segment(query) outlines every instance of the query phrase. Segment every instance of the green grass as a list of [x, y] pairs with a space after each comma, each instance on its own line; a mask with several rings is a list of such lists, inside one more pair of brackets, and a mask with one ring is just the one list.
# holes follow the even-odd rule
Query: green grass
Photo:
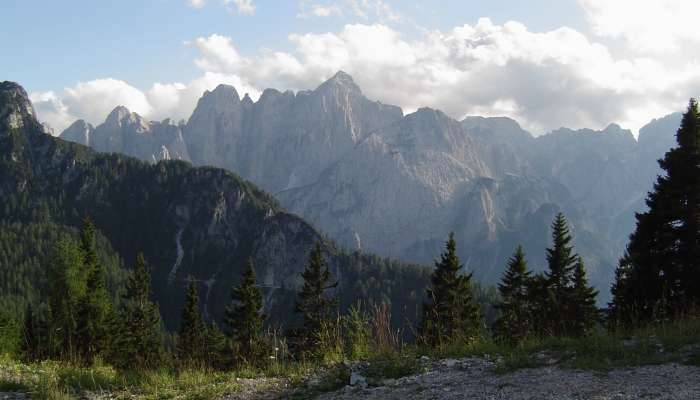
[[[427, 356], [432, 359], [449, 358], [480, 357], [495, 360], [495, 373], [507, 373], [515, 370], [553, 364], [562, 368], [600, 371], [604, 372], [617, 368], [673, 362], [677, 362], [700, 366], [700, 316], [625, 333], [611, 333], [603, 332], [580, 338], [534, 338], [515, 346], [485, 340], [447, 345], [436, 349], [417, 346], [406, 346], [401, 349], [378, 352], [369, 357], [363, 357], [361, 371], [370, 386], [379, 385], [386, 379], [395, 379], [421, 371], [420, 356]], [[276, 382], [283, 382], [296, 389], [291, 398], [308, 398], [323, 392], [338, 390], [348, 384], [351, 368], [349, 363], [274, 362], [264, 368], [242, 368], [229, 372], [222, 372], [192, 369], [180, 371], [165, 370], [136, 373], [121, 373], [108, 366], [98, 364], [91, 368], [82, 368], [68, 364], [50, 361], [27, 365], [16, 361], [6, 355], [0, 357], [0, 391], [15, 391], [28, 392], [35, 399], [70, 399], [83, 397], [87, 394], [107, 394], [114, 399], [215, 399], [245, 389], [241, 379], [270, 378]]]
[[[533, 338], [515, 346], [484, 340], [468, 344], [456, 343], [436, 349], [418, 348], [414, 350], [418, 355], [425, 355], [436, 358], [487, 357], [497, 360], [496, 373], [505, 373], [524, 368], [538, 367], [552, 363], [563, 368], [587, 370], [606, 371], [617, 368], [673, 362], [679, 362], [697, 365], [700, 353], [700, 318], [696, 317], [661, 325], [653, 326], [626, 333], [610, 333], [602, 331], [588, 336], [577, 338]], [[688, 346], [697, 346], [687, 355]]]

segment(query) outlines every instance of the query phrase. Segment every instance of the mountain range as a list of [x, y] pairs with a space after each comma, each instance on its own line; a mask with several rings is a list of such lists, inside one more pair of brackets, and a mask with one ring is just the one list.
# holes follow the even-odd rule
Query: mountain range
[[[296, 291], [301, 284], [300, 274], [315, 243], [323, 243], [332, 276], [339, 282], [335, 292], [344, 308], [357, 300], [389, 302], [397, 323], [415, 319], [428, 282], [429, 270], [421, 266], [384, 259], [361, 252], [345, 252], [302, 219], [285, 211], [273, 198], [234, 173], [215, 167], [194, 167], [188, 162], [171, 160], [150, 163], [120, 154], [101, 154], [85, 146], [49, 136], [39, 121], [23, 87], [11, 82], [1, 82], [0, 87], [0, 198], [4, 199], [0, 211], [0, 303], [20, 314], [28, 302], [37, 304], [46, 293], [56, 238], [75, 236], [83, 218], [90, 215], [100, 232], [101, 253], [106, 255], [112, 283], [127, 264], [132, 264], [138, 251], [143, 251], [152, 269], [153, 289], [165, 321], [170, 329], [177, 327], [186, 284], [192, 278], [198, 282], [204, 315], [211, 319], [220, 319], [228, 302], [232, 285], [239, 281], [246, 259], [252, 258], [265, 298], [265, 307], [274, 322], [289, 321]], [[123, 151], [141, 149], [140, 157], [151, 160], [188, 155], [181, 139], [181, 128], [167, 123], [150, 123], [123, 108], [119, 108], [99, 127], [76, 124], [65, 135], [71, 134], [98, 148], [116, 146]], [[161, 140], [167, 141], [153, 158], [146, 157], [149, 147], [156, 149]], [[123, 136], [111, 135], [118, 130]]]
[[545, 267], [544, 251], [549, 239], [549, 225], [556, 213], [562, 211], [569, 219], [579, 253], [584, 257], [591, 279], [605, 299], [615, 266], [634, 224], [634, 212], [644, 209], [644, 199], [660, 169], [655, 161], [674, 145], [674, 133], [680, 122], [680, 113], [654, 120], [640, 130], [638, 141], [631, 132], [613, 124], [600, 131], [560, 129], [535, 138], [515, 121], [508, 118], [468, 117], [459, 121], [435, 109], [423, 108], [406, 115], [400, 108], [367, 99], [348, 74], [340, 72], [314, 90], [296, 92], [266, 89], [255, 103], [247, 94], [241, 98], [234, 87], [223, 85], [204, 93], [188, 121], [177, 126], [168, 120], [152, 123], [120, 106], [111, 112], [104, 123], [94, 127], [80, 119], [60, 134], [62, 138], [93, 147], [97, 151], [123, 153], [154, 163], [164, 159], [176, 159], [231, 170], [275, 196], [284, 208], [304, 218], [346, 248], [366, 251], [419, 263], [428, 263], [438, 255], [448, 232], [455, 231], [461, 257], [477, 278], [491, 283], [499, 279], [506, 260], [518, 244], [522, 244], [535, 271]]

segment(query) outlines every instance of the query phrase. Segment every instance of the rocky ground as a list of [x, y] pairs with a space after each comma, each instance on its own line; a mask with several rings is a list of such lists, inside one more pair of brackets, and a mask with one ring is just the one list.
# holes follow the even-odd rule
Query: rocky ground
[[[496, 372], [497, 361], [487, 358], [446, 359], [433, 361], [423, 356], [420, 360], [420, 373], [395, 379], [373, 380], [363, 376], [361, 364], [348, 365], [352, 372], [346, 378], [348, 384], [338, 390], [322, 393], [323, 379], [321, 375], [310, 378], [305, 384], [295, 387], [288, 379], [278, 378], [236, 379], [236, 392], [218, 400], [242, 400], [261, 399], [265, 400], [288, 399], [297, 400], [315, 398], [322, 400], [366, 399], [383, 400], [474, 399], [494, 400], [555, 399], [559, 400], [578, 399], [613, 400], [642, 399], [700, 399], [700, 367], [676, 363], [669, 363], [611, 370], [606, 372], [574, 370], [562, 367], [553, 359], [544, 356], [542, 367], [520, 369], [513, 372], [501, 373]], [[0, 400], [23, 400], [30, 398], [24, 393], [0, 391]], [[81, 397], [91, 399], [113, 399], [121, 396], [107, 393], [100, 394], [86, 393]], [[192, 398], [206, 398], [203, 392]]]
[[349, 385], [339, 391], [322, 394], [318, 399], [329, 400], [352, 399], [398, 399], [402, 400], [435, 399], [558, 399], [595, 399], [599, 400], [654, 399], [700, 399], [700, 367], [675, 364], [655, 365], [601, 372], [579, 371], [563, 369], [555, 365], [521, 370], [499, 375], [493, 371], [495, 365], [492, 361], [476, 358], [455, 360], [444, 360], [434, 363], [422, 373], [393, 380], [385, 380], [377, 387], [368, 387], [356, 376], [354, 387]]

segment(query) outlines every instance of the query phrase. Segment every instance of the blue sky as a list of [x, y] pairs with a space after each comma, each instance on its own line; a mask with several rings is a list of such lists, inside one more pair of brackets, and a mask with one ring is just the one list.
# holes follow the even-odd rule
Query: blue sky
[[616, 121], [634, 130], [652, 118], [675, 110], [700, 88], [697, 55], [700, 51], [690, 15], [700, 15], [700, 7], [683, 0], [662, 0], [651, 2], [592, 0], [393, 1], [389, 0], [176, 0], [66, 1], [3, 0], [0, 49], [9, 58], [0, 65], [0, 79], [18, 81], [31, 93], [40, 117], [59, 129], [78, 117], [97, 123], [113, 107], [121, 103], [151, 118], [186, 118], [202, 91], [223, 82], [253, 95], [268, 86], [297, 90], [312, 88], [338, 69], [348, 70], [369, 97], [400, 105], [408, 112], [420, 106], [438, 107], [456, 118], [474, 114], [512, 116], [537, 134], [562, 126], [599, 128]]
[[[0, 26], [1, 47], [4, 54], [14, 54], [17, 60], [38, 60], [34, 62], [0, 63], [0, 78], [20, 82], [29, 91], [49, 90], [74, 84], [78, 81], [114, 75], [146, 90], [155, 81], [171, 81], [194, 78], [198, 72], [192, 63], [193, 51], [182, 44], [197, 37], [219, 34], [230, 36], [242, 52], [252, 52], [261, 47], [272, 47], [288, 50], [287, 35], [292, 32], [312, 32], [319, 33], [338, 30], [346, 23], [365, 19], [349, 16], [310, 20], [296, 17], [300, 9], [297, 1], [255, 1], [255, 14], [251, 16], [228, 10], [212, 1], [200, 9], [194, 9], [181, 0], [128, 0], [116, 1], [70, 0], [65, 1], [3, 0], [3, 22]], [[427, 29], [445, 29], [466, 23], [475, 23], [479, 17], [488, 16], [496, 23], [518, 20], [537, 30], [553, 29], [564, 25], [580, 28], [584, 26], [581, 10], [575, 0], [537, 0], [528, 2], [508, 0], [476, 1], [443, 0], [410, 2], [399, 1], [387, 2]], [[408, 36], [416, 34], [413, 27], [407, 23], [400, 27]]]

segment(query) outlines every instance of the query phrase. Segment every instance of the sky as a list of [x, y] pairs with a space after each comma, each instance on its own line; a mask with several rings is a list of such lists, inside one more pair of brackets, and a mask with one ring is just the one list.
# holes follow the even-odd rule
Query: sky
[[255, 101], [264, 88], [311, 90], [340, 70], [350, 73], [368, 98], [401, 106], [407, 114], [421, 107], [438, 108], [458, 120], [468, 115], [509, 116], [536, 135], [562, 127], [600, 129], [614, 122], [635, 132], [650, 120], [684, 108], [689, 98], [700, 94], [700, 38], [695, 31], [700, 2], [693, 0], [431, 0], [417, 1], [379, 0], [50, 0], [2, 0], [3, 22], [0, 26], [0, 50], [5, 58], [0, 65], [0, 80], [16, 81], [27, 89], [40, 119], [59, 132], [79, 117], [97, 125], [119, 104], [152, 120], [188, 118], [202, 93], [223, 83], [233, 85], [241, 95], [248, 92]]

